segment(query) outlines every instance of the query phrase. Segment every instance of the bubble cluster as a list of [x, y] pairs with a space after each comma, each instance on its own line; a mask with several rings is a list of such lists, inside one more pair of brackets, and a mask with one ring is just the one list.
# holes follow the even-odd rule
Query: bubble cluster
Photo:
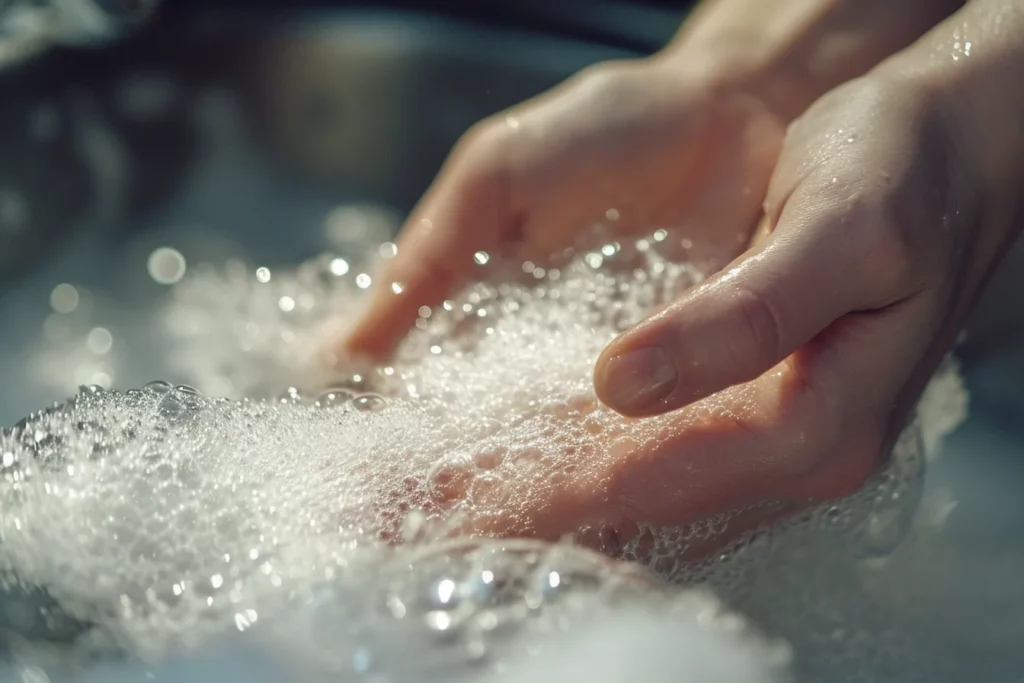
[[[625, 600], [727, 639], [762, 665], [771, 681], [789, 658], [704, 595], [667, 589], [649, 575], [566, 546], [500, 541], [452, 542], [463, 533], [576, 539], [631, 559], [680, 585], [707, 582], [729, 600], [798, 643], [797, 659], [807, 670], [847, 649], [847, 641], [801, 641], [800, 621], [813, 621], [829, 582], [814, 575], [822, 565], [813, 549], [830, 548], [825, 560], [854, 562], [887, 553], [905, 534], [919, 494], [924, 455], [917, 426], [905, 432], [886, 470], [855, 497], [807, 512], [778, 532], [746, 532], [743, 509], [678, 528], [567, 527], [606, 484], [616, 461], [691, 425], [743, 416], [752, 407], [742, 390], [707, 400], [682, 414], [642, 421], [628, 420], [602, 407], [594, 398], [590, 375], [595, 358], [614, 335], [701, 280], [695, 268], [659, 256], [660, 233], [635, 245], [611, 243], [556, 268], [525, 267], [513, 277], [476, 285], [433, 309], [422, 308], [415, 329], [388, 367], [330, 357], [331, 343], [362, 304], [360, 278], [371, 274], [329, 254], [287, 272], [233, 262], [222, 269], [191, 267], [161, 319], [176, 348], [174, 360], [195, 388], [158, 382], [123, 394], [90, 387], [0, 435], [0, 574], [19, 610], [13, 625], [21, 633], [57, 632], [151, 656], [197, 647], [228, 631], [266, 638], [286, 657], [314, 669], [308, 680], [409, 680], [433, 666], [441, 680], [470, 675], [482, 661], [491, 673]], [[773, 571], [779, 583], [803, 575], [799, 596], [786, 602], [762, 588]], [[715, 544], [742, 533], [740, 544]]]

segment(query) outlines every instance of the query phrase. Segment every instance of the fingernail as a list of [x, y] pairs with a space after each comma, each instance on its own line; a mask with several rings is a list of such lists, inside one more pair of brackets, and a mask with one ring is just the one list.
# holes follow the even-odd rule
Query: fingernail
[[670, 394], [676, 385], [677, 377], [675, 368], [661, 348], [657, 347], [649, 347], [616, 356], [607, 362], [602, 379], [609, 405], [614, 409], [627, 412], [641, 412], [650, 408], [651, 404], [664, 398]]

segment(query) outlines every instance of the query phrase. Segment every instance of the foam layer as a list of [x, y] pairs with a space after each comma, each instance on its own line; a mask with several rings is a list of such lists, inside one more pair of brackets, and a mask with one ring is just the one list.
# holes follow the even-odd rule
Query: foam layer
[[[625, 595], [679, 617], [683, 629], [732, 622], [732, 616], [708, 620], [708, 599], [685, 594], [666, 601], [650, 581], [568, 550], [483, 544], [453, 553], [435, 543], [459, 529], [558, 537], [560, 515], [537, 515], [547, 505], [571, 506], [601, 483], [622, 442], [639, 449], [686, 425], [750, 409], [742, 389], [707, 401], [683, 417], [627, 421], [596, 404], [591, 387], [591, 365], [610, 337], [700, 279], [694, 268], [664, 260], [647, 240], [634, 249], [611, 243], [555, 272], [526, 266], [522, 283], [478, 286], [424, 316], [391, 368], [352, 366], [330, 373], [315, 362], [324, 341], [351, 315], [370, 276], [327, 256], [288, 274], [231, 265], [223, 271], [199, 271], [182, 282], [162, 320], [176, 339], [176, 360], [203, 392], [159, 383], [123, 394], [90, 389], [0, 436], [5, 483], [0, 492], [0, 573], [19, 583], [42, 588], [58, 606], [46, 613], [24, 609], [14, 624], [23, 634], [56, 628], [72, 633], [92, 623], [90, 634], [146, 656], [193, 648], [227, 631], [262, 632], [290, 660], [313, 663], [308, 677], [381, 674], [366, 662], [389, 662], [383, 673], [407, 681], [407, 664], [436, 661], [439, 671], [463, 675], [482, 647], [488, 662], [506, 665], [554, 632], [587, 621]], [[761, 534], [696, 566], [680, 559], [689, 547], [730, 529], [731, 515], [681, 529], [641, 529], [617, 550], [677, 582], [708, 581], [755, 613], [770, 615], [782, 626], [811, 620], [826, 580], [814, 581], [823, 547], [829, 562], [887, 553], [901, 539], [915, 508], [924, 464], [919, 435], [913, 428], [902, 438], [889, 468], [860, 495], [805, 515], [780, 536]], [[809, 595], [787, 602], [757, 589], [768, 560], [786, 538], [793, 539]], [[742, 628], [727, 647], [743, 648], [772, 675], [783, 657]], [[504, 622], [535, 644], [515, 650], [515, 639], [483, 635], [479, 620]], [[509, 605], [495, 605], [483, 572], [511, 577]], [[809, 640], [805, 661], [833, 658], [846, 642]], [[578, 577], [567, 583], [574, 611], [548, 597], [564, 575]], [[445, 594], [465, 608], [436, 604]], [[864, 672], [851, 664], [842, 675]], [[399, 551], [384, 541], [404, 541]]]

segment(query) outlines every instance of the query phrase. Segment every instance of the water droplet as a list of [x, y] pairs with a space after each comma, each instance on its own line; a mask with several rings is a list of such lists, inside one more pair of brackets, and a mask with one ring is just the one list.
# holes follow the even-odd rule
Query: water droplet
[[257, 281], [263, 284], [269, 283], [272, 277], [271, 272], [267, 267], [261, 267], [256, 270], [256, 277]]
[[489, 254], [483, 251], [479, 251], [474, 254], [474, 259], [475, 263], [479, 265], [483, 265], [487, 264], [490, 258]]
[[353, 398], [355, 394], [343, 389], [333, 389], [322, 394], [317, 400], [316, 405], [323, 408], [334, 408], [346, 406]]
[[370, 275], [366, 273], [361, 273], [356, 276], [355, 281], [356, 285], [361, 289], [366, 289], [370, 286], [372, 281]]
[[385, 398], [377, 394], [368, 393], [357, 396], [352, 400], [352, 404], [355, 409], [362, 412], [376, 412], [386, 408], [387, 402]]
[[283, 404], [298, 404], [302, 402], [303, 397], [300, 391], [295, 387], [288, 387], [278, 398], [279, 402]]
[[168, 382], [161, 380], [155, 380], [144, 385], [144, 389], [154, 393], [166, 393], [172, 390], [173, 386]]

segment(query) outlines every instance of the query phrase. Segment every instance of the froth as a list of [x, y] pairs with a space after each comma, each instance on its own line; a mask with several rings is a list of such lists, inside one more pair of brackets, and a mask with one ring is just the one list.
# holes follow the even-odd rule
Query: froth
[[[460, 530], [557, 538], [567, 532], [604, 541], [604, 528], [566, 528], [539, 521], [534, 511], [548, 505], [579, 513], [579, 501], [602, 486], [611, 460], [686, 424], [749, 409], [741, 389], [726, 403], [712, 397], [685, 418], [628, 421], [599, 406], [590, 387], [593, 361], [613, 335], [701, 279], [692, 266], [665, 260], [644, 241], [637, 246], [607, 245], [598, 261], [586, 254], [559, 270], [533, 269], [518, 281], [478, 285], [423, 316], [391, 367], [353, 365], [329, 371], [317, 362], [324, 343], [359, 305], [364, 275], [325, 256], [289, 273], [251, 272], [241, 264], [195, 272], [180, 284], [162, 320], [176, 342], [175, 360], [200, 390], [158, 383], [125, 394], [85, 388], [75, 399], [29, 418], [0, 438], [5, 485], [0, 490], [0, 573], [19, 585], [45, 589], [70, 629], [88, 624], [132, 651], [155, 654], [204, 642], [213, 633], [257, 629], [311, 650], [318, 667], [367, 675], [386, 649], [417, 634], [452, 638], [460, 655], [446, 658], [434, 639], [416, 658], [448, 665], [505, 647], [476, 627], [500, 617], [517, 628], [561, 629], [587, 620], [577, 615], [613, 604], [615, 595], [648, 596], [662, 590], [624, 569], [557, 546], [472, 545], [469, 550], [433, 544]], [[905, 433], [888, 469], [860, 495], [792, 521], [782, 538], [801, 538], [805, 549], [827, 539], [852, 557], [884, 553], [902, 538], [912, 514], [924, 464], [916, 426]], [[778, 615], [778, 601], [750, 591], [779, 537], [760, 533], [698, 565], [684, 560], [685, 551], [731, 529], [733, 514], [681, 529], [636, 529], [613, 549], [678, 582], [708, 581], [755, 613]], [[707, 598], [685, 594], [657, 605], [687, 604], [681, 624], [721, 624]], [[586, 609], [571, 618], [553, 599], [552, 573], [578, 576], [567, 593]], [[480, 588], [484, 572], [510, 577], [509, 610]], [[770, 670], [778, 664], [746, 628], [737, 636]], [[467, 607], [434, 604], [440, 582]], [[390, 671], [401, 678], [403, 657], [395, 654]], [[530, 616], [546, 604], [548, 616], [536, 623]], [[397, 622], [410, 631], [390, 642]], [[21, 631], [42, 626], [22, 618]]]

